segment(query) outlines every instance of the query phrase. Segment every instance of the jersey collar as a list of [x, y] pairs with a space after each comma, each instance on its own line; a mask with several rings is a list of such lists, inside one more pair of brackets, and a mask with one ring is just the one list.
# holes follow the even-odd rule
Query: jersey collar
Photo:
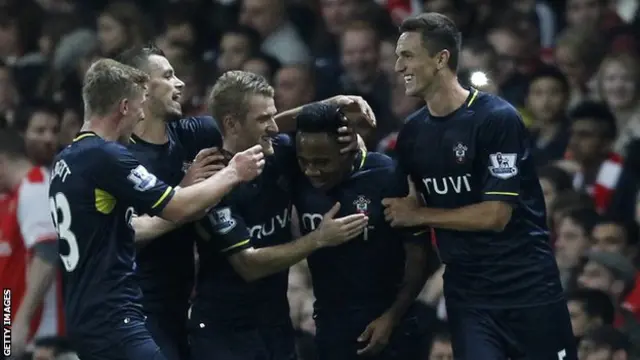
[[73, 140], [73, 142], [77, 142], [83, 139], [90, 137], [98, 136], [95, 132], [91, 131], [80, 131]]

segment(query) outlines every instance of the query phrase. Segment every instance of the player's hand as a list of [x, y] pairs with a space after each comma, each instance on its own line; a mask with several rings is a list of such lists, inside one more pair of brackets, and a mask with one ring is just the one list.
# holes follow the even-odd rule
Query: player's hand
[[225, 167], [224, 162], [224, 157], [216, 147], [204, 149], [197, 154], [193, 162], [189, 167], [179, 186], [186, 187], [200, 182], [208, 178], [216, 173], [220, 170]]
[[323, 217], [323, 219], [317, 230], [319, 234], [319, 245], [322, 247], [333, 246], [337, 246], [362, 234], [368, 223], [368, 217], [363, 214], [354, 214], [339, 218], [335, 218], [340, 208], [340, 203], [336, 203]]
[[393, 315], [387, 312], [383, 314], [368, 325], [358, 339], [358, 342], [367, 344], [364, 348], [358, 350], [356, 354], [366, 356], [374, 356], [380, 353], [387, 345], [392, 334], [393, 330], [397, 323], [397, 321]]
[[415, 214], [421, 207], [415, 186], [409, 176], [407, 178], [409, 189], [409, 193], [406, 197], [398, 198], [386, 198], [382, 200], [382, 203], [385, 208], [384, 212], [385, 218], [390, 224], [393, 227], [408, 227], [420, 225], [417, 220]]
[[250, 181], [252, 180], [262, 173], [265, 163], [264, 154], [261, 145], [256, 145], [242, 152], [236, 153], [230, 161], [228, 166], [233, 168], [235, 170], [238, 177], [241, 181]]
[[354, 127], [363, 123], [363, 121], [367, 123], [369, 127], [373, 128], [376, 127], [376, 117], [371, 107], [361, 96], [343, 95], [339, 95], [328, 99], [326, 101], [332, 104], [338, 105], [348, 119], [351, 126]]

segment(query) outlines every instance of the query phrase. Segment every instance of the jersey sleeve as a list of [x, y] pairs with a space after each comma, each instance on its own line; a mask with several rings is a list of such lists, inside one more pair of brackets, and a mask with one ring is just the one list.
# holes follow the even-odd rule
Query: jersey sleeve
[[520, 165], [523, 159], [530, 155], [525, 127], [520, 117], [514, 109], [508, 108], [490, 114], [481, 126], [478, 134], [477, 155], [480, 160], [480, 167], [483, 172], [481, 176], [482, 194], [483, 201], [500, 201], [513, 202], [517, 200], [520, 190]]
[[186, 150], [187, 159], [190, 161], [194, 159], [198, 152], [205, 148], [218, 147], [222, 147], [222, 135], [216, 122], [211, 116], [201, 116], [197, 117], [191, 117], [179, 120], [175, 125], [181, 142]]
[[212, 235], [211, 240], [213, 248], [227, 256], [231, 255], [251, 247], [251, 237], [245, 221], [234, 207], [226, 204], [220, 204], [209, 211], [207, 215], [202, 221], [205, 222], [205, 229]]
[[123, 201], [133, 206], [138, 214], [148, 214], [152, 216], [159, 214], [169, 202], [175, 193], [174, 189], [166, 184], [151, 173], [123, 146], [116, 144], [105, 144], [100, 159], [96, 159], [96, 168], [94, 180], [98, 187], [114, 196], [119, 201]]
[[31, 249], [41, 242], [57, 240], [57, 234], [51, 216], [49, 205], [48, 185], [47, 181], [43, 177], [42, 181], [33, 182], [25, 179], [19, 189], [18, 195], [17, 212], [17, 218], [19, 225], [21, 234], [27, 249]]

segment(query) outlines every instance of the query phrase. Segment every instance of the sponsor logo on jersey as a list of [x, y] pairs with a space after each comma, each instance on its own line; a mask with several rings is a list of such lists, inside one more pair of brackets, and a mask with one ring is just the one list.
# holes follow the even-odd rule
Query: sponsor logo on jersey
[[450, 176], [439, 178], [423, 178], [422, 181], [429, 195], [435, 194], [442, 195], [450, 193], [460, 194], [463, 193], [471, 192], [471, 174], [466, 174], [461, 176]]
[[153, 188], [156, 185], [157, 179], [153, 174], [149, 173], [145, 167], [141, 165], [131, 170], [127, 178], [131, 182], [134, 184], [134, 189], [143, 192]]
[[513, 177], [518, 174], [518, 170], [516, 166], [517, 154], [513, 153], [501, 153], [499, 152], [494, 154], [490, 154], [490, 165], [488, 169], [493, 176], [501, 179], [507, 179]]

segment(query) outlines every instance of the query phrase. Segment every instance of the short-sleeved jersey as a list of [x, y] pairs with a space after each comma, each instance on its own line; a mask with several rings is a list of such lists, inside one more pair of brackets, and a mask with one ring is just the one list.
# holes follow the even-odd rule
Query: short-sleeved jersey
[[[193, 225], [187, 224], [154, 240], [138, 251], [136, 275], [143, 293], [143, 304], [145, 312], [186, 313], [194, 281], [194, 259], [193, 246], [196, 236]], [[128, 148], [146, 169], [168, 185], [176, 187], [182, 180], [186, 170], [197, 154], [202, 149], [221, 145], [222, 137], [214, 120], [210, 117], [191, 117], [168, 123], [167, 128], [168, 143], [162, 144], [148, 143], [133, 134]]]
[[381, 203], [383, 198], [407, 196], [408, 191], [406, 178], [397, 176], [395, 164], [388, 156], [377, 153], [362, 153], [356, 157], [353, 173], [340, 184], [326, 192], [313, 187], [303, 175], [298, 178], [295, 189], [294, 201], [298, 214], [302, 233], [307, 234], [318, 228], [325, 213], [337, 202], [342, 205], [336, 218], [357, 213], [365, 213], [369, 218], [368, 226], [365, 232], [359, 237], [339, 246], [319, 249], [307, 258], [313, 281], [313, 289], [316, 300], [315, 307], [319, 310], [331, 310], [351, 308], [375, 308], [386, 309], [395, 299], [404, 274], [405, 256], [403, 241], [427, 241], [427, 235], [414, 235], [414, 231], [393, 229], [385, 219], [384, 208]]
[[90, 334], [101, 336], [119, 326], [135, 319], [142, 320], [141, 291], [135, 279], [135, 256], [134, 231], [130, 223], [133, 213], [155, 215], [162, 211], [174, 194], [174, 190], [158, 179], [139, 163], [124, 146], [114, 142], [106, 141], [92, 132], [84, 132], [79, 134], [72, 144], [60, 152], [54, 160], [49, 193], [50, 208], [59, 239], [59, 252], [62, 260], [65, 291], [65, 310], [68, 334], [86, 337]]
[[198, 241], [198, 250], [200, 262], [192, 315], [197, 314], [207, 320], [238, 326], [278, 325], [289, 321], [289, 311], [287, 295], [288, 281], [288, 271], [283, 271], [249, 283], [244, 280], [233, 268], [226, 258], [249, 247], [260, 248], [286, 243], [292, 241], [291, 228], [292, 193], [291, 172], [295, 167], [295, 154], [291, 140], [288, 136], [280, 135], [274, 140], [274, 155], [267, 157], [263, 173], [253, 181], [239, 185], [220, 202], [199, 224], [199, 231], [202, 237]]
[[432, 116], [426, 107], [411, 115], [399, 134], [397, 145], [397, 154], [400, 166], [412, 176], [428, 207], [449, 209], [458, 208], [486, 201], [503, 201], [512, 205], [513, 210], [510, 222], [502, 232], [470, 232], [435, 229], [440, 257], [446, 265], [444, 289], [448, 304], [489, 307], [528, 306], [555, 301], [562, 298], [557, 266], [550, 245], [543, 198], [531, 153], [531, 145], [528, 133], [517, 111], [501, 98], [472, 89], [466, 103], [447, 117]]

